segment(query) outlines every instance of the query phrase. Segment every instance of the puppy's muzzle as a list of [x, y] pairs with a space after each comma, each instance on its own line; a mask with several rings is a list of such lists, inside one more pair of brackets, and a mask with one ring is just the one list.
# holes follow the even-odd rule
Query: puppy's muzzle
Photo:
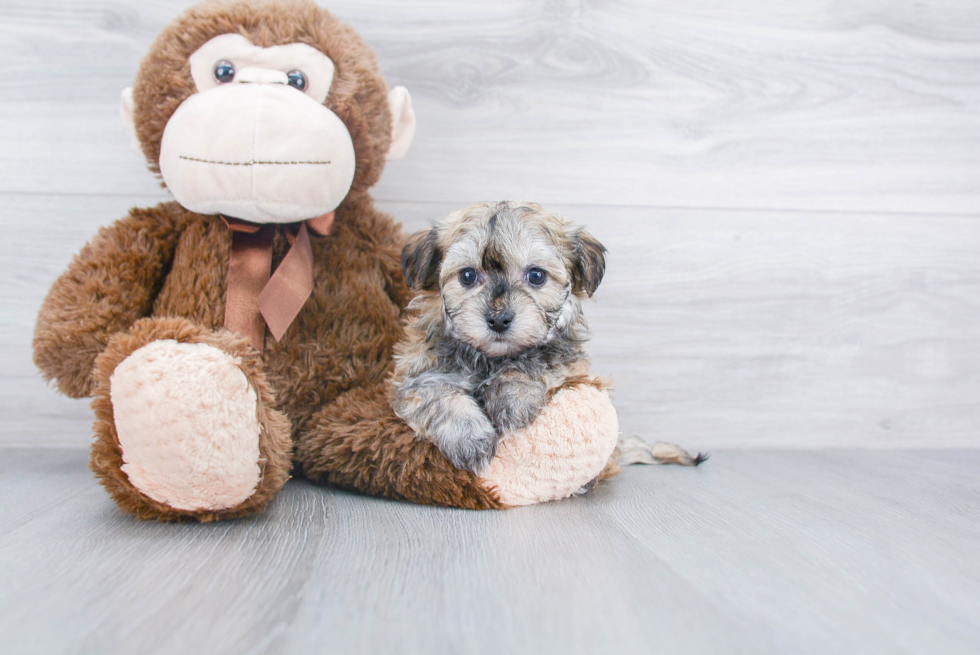
[[503, 310], [487, 312], [486, 317], [488, 327], [493, 331], [499, 334], [506, 332], [512, 324], [515, 314], [514, 310], [508, 309]]

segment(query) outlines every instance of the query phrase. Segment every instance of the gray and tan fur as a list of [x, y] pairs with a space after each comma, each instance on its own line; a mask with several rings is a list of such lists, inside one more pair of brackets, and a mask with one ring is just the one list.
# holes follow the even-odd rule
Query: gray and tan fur
[[500, 436], [532, 423], [546, 404], [549, 392], [570, 379], [589, 374], [589, 360], [583, 346], [589, 336], [580, 300], [593, 294], [605, 273], [605, 248], [585, 231], [531, 203], [501, 202], [476, 204], [411, 237], [402, 252], [402, 268], [410, 286], [419, 293], [410, 304], [405, 339], [397, 346], [391, 396], [395, 413], [421, 435], [431, 440], [456, 467], [479, 473], [494, 455]]

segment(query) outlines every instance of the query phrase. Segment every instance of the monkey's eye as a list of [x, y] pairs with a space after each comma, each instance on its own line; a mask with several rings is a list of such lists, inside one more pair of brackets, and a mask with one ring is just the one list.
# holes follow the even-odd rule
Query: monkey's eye
[[233, 81], [235, 74], [235, 69], [233, 63], [224, 59], [215, 64], [214, 73], [214, 77], [217, 82], [224, 84]]
[[303, 72], [296, 70], [292, 70], [287, 73], [288, 80], [287, 84], [301, 91], [305, 92], [307, 85], [307, 80]]
[[465, 287], [470, 287], [475, 284], [478, 278], [478, 275], [475, 269], [471, 267], [468, 267], [461, 270], [458, 277], [461, 284]]
[[541, 287], [547, 280], [547, 273], [541, 269], [536, 267], [528, 270], [525, 276], [525, 278], [529, 284], [535, 287]]

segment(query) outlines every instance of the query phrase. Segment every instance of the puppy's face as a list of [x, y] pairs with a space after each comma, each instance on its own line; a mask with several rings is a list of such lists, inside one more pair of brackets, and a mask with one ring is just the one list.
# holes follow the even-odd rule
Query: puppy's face
[[601, 280], [605, 267], [603, 246], [585, 232], [544, 211], [538, 205], [504, 202], [480, 204], [452, 214], [442, 223], [411, 237], [402, 254], [403, 269], [410, 285], [417, 290], [440, 291], [446, 322], [453, 337], [470, 345], [489, 357], [514, 356], [531, 347], [554, 339], [579, 318], [581, 312], [579, 294], [592, 295]]

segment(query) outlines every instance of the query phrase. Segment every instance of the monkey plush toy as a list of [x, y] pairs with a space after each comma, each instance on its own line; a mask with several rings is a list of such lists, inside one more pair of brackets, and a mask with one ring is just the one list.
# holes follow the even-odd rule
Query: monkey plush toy
[[123, 94], [123, 114], [152, 171], [158, 173], [176, 200], [140, 210], [101, 230], [54, 284], [41, 308], [34, 339], [35, 363], [69, 397], [92, 396], [95, 418], [91, 467], [122, 510], [142, 518], [216, 520], [258, 513], [293, 474], [379, 496], [464, 508], [503, 508], [569, 496], [606, 470], [618, 436], [616, 413], [601, 385], [586, 383], [557, 392], [535, 422], [505, 439], [488, 469], [477, 474], [454, 468], [428, 440], [420, 439], [390, 410], [385, 383], [392, 370], [392, 348], [402, 335], [401, 314], [410, 297], [399, 263], [404, 237], [391, 218], [375, 209], [369, 193], [387, 160], [404, 155], [413, 137], [416, 120], [405, 88], [387, 89], [372, 52], [352, 29], [309, 0], [281, 0], [273, 2], [216, 2], [193, 7], [162, 32], [141, 64], [134, 86]]

